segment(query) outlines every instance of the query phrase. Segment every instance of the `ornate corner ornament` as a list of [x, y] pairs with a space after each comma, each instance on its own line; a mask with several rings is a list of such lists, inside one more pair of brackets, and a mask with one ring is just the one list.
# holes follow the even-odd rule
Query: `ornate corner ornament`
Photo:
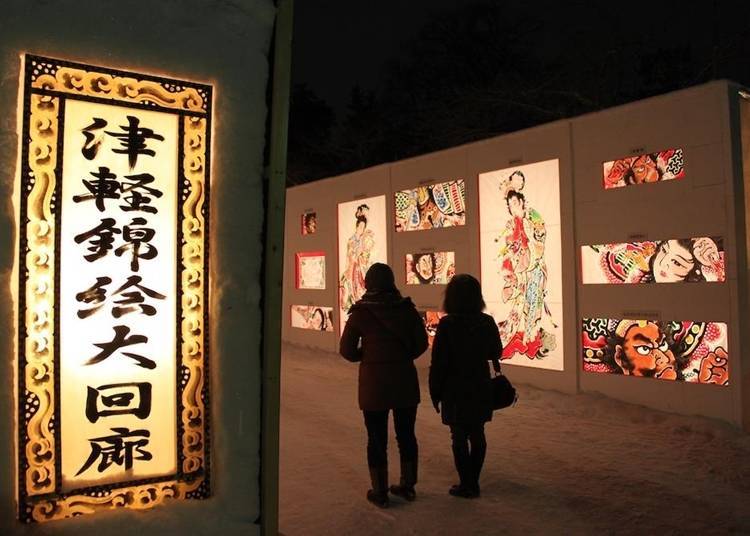
[[[55, 520], [113, 508], [147, 509], [171, 499], [199, 499], [208, 497], [210, 460], [208, 370], [208, 235], [212, 88], [206, 85], [28, 55], [24, 57], [22, 147], [19, 212], [17, 463], [19, 520], [27, 523]], [[61, 276], [79, 284], [61, 259], [66, 242], [63, 217], [85, 219], [71, 210], [65, 216], [64, 181], [72, 184], [71, 173], [77, 174], [72, 188], [91, 194], [72, 196], [80, 206], [125, 199], [118, 212], [122, 228], [111, 227], [117, 240], [131, 240], [107, 253], [119, 268], [129, 267], [129, 293], [113, 284], [107, 302], [101, 282], [117, 276], [103, 269], [98, 285], [86, 290], [92, 281], [81, 281], [73, 303], [92, 307], [70, 316], [70, 300], [62, 307]], [[104, 306], [112, 308], [112, 322], [127, 330], [125, 318], [138, 318], [139, 325], [154, 328], [152, 318], [171, 318], [171, 323], [156, 329], [170, 332], [171, 349], [164, 361], [147, 359], [135, 344], [148, 336], [116, 337], [109, 345], [122, 353], [104, 351], [87, 362], [76, 364], [69, 356], [61, 360], [62, 348], [73, 348], [79, 353], [91, 352], [85, 342], [77, 343], [70, 322], [61, 331], [61, 318], [104, 318]], [[80, 387], [65, 378], [65, 367], [78, 367], [82, 393], [89, 389], [85, 414], [74, 416], [88, 425], [118, 432], [115, 436], [83, 438], [91, 458], [77, 460], [78, 474], [62, 461], [78, 448], [64, 443], [62, 410], [75, 411], [74, 397], [60, 390]], [[148, 289], [147, 274], [136, 270], [157, 255], [157, 248], [145, 242], [164, 228], [136, 229], [134, 225], [154, 216], [157, 205], [173, 217], [174, 234], [159, 237], [163, 266], [170, 268], [171, 289]], [[65, 111], [85, 107], [110, 113], [109, 125], [94, 135], [93, 127], [80, 128]], [[150, 422], [152, 378], [166, 383], [171, 400], [169, 418]], [[107, 370], [131, 372], [141, 381], [97, 386], [87, 373]], [[126, 161], [121, 181], [98, 184], [119, 184], [121, 190], [91, 189], [104, 168], [114, 178], [111, 162]], [[159, 161], [174, 162], [174, 173], [154, 178], [156, 173], [133, 169], [136, 157], [144, 163]], [[80, 152], [93, 162], [90, 169], [71, 169], [63, 157], [80, 138]], [[159, 462], [155, 443], [159, 429], [175, 430], [164, 462]], [[82, 243], [77, 262], [83, 267], [95, 265], [85, 254], [99, 247], [98, 267], [106, 241]], [[144, 125], [153, 117], [165, 117], [174, 135], [158, 134]], [[109, 167], [94, 166], [96, 149], [110, 147]], [[159, 317], [149, 300], [173, 304]], [[105, 390], [125, 385], [115, 396]], [[153, 187], [163, 181], [167, 195]], [[174, 154], [151, 149], [173, 147]], [[128, 417], [138, 430], [125, 427]], [[163, 463], [152, 471], [148, 463]], [[164, 243], [174, 256], [164, 254]], [[96, 126], [108, 121], [95, 118]], [[141, 395], [140, 407], [132, 404]], [[141, 434], [139, 441], [126, 439]], [[130, 265], [121, 259], [132, 256]]]

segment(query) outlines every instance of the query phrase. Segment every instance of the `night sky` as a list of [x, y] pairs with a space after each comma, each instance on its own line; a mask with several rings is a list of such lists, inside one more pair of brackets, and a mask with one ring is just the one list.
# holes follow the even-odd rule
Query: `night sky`
[[342, 111], [346, 106], [352, 86], [358, 84], [368, 89], [378, 89], [384, 63], [389, 59], [398, 56], [400, 47], [404, 41], [413, 38], [429, 17], [466, 3], [466, 0], [381, 0], [377, 1], [347, 0], [295, 0], [292, 73], [293, 83], [304, 83], [338, 111]]
[[750, 8], [748, 2], [736, 0], [699, 0], [695, 2], [582, 2], [471, 0], [411, 0], [405, 1], [297, 0], [295, 4], [290, 125], [289, 168], [293, 184], [399, 159], [598, 110], [722, 78], [750, 85]]

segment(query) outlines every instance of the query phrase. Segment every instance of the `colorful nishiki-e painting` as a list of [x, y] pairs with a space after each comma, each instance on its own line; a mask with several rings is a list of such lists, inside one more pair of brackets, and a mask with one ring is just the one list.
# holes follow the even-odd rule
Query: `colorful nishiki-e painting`
[[452, 181], [444, 182], [396, 192], [394, 199], [395, 207], [396, 223], [395, 227], [397, 232], [412, 231], [465, 225], [465, 184], [463, 179]]
[[429, 347], [431, 348], [436, 334], [437, 328], [441, 318], [446, 315], [442, 311], [420, 310], [419, 313], [423, 320], [427, 334]]
[[725, 255], [722, 237], [697, 237], [694, 238], [581, 246], [582, 282], [586, 284], [621, 284], [699, 282], [725, 282]]
[[365, 275], [370, 266], [376, 262], [387, 263], [386, 197], [382, 195], [338, 204], [338, 243], [340, 328], [342, 332], [346, 323], [350, 307], [365, 294]]
[[405, 257], [406, 285], [425, 285], [429, 284], [442, 285], [448, 284], [455, 274], [455, 252], [420, 252], [422, 253], [408, 254]]
[[729, 382], [729, 361], [726, 324], [717, 322], [636, 320], [597, 318], [586, 318], [582, 325], [583, 371], [614, 374], [726, 386]]
[[684, 178], [683, 149], [669, 149], [659, 152], [642, 154], [603, 163], [603, 182], [605, 190], [639, 184], [657, 182]]
[[333, 332], [333, 307], [309, 305], [291, 305], [291, 325], [295, 328], [328, 332]]
[[325, 267], [325, 256], [324, 252], [302, 252], [296, 254], [296, 288], [301, 289], [325, 289], [326, 272]]
[[559, 167], [557, 159], [479, 174], [481, 275], [483, 293], [488, 311], [497, 322], [503, 345], [502, 359], [512, 364], [556, 370], [563, 370], [562, 339], [562, 296], [561, 235], [559, 193]]

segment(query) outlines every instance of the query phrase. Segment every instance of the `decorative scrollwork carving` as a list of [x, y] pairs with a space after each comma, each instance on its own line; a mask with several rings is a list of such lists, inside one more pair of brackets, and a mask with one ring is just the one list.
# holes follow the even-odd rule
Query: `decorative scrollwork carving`
[[204, 376], [204, 349], [205, 337], [204, 314], [205, 257], [204, 245], [206, 228], [203, 209], [206, 174], [204, 164], [206, 156], [206, 120], [202, 118], [186, 117], [184, 121], [184, 156], [183, 169], [189, 185], [188, 195], [182, 206], [183, 230], [182, 262], [183, 268], [181, 279], [183, 291], [182, 300], [182, 363], [190, 372], [182, 397], [183, 410], [181, 416], [184, 429], [182, 451], [184, 457], [182, 471], [187, 474], [194, 473], [205, 466], [205, 408], [203, 398]]
[[121, 101], [128, 101], [138, 103], [149, 103], [168, 108], [194, 112], [206, 112], [206, 101], [197, 90], [191, 87], [170, 86], [149, 80], [138, 80], [134, 78], [87, 71], [83, 69], [63, 66], [58, 68], [54, 74], [43, 74], [37, 77], [32, 84], [34, 88], [65, 92]]
[[31, 496], [53, 492], [55, 488], [55, 437], [49, 426], [54, 415], [54, 296], [55, 216], [52, 211], [51, 204], [57, 181], [56, 177], [59, 99], [40, 95], [31, 95], [30, 108], [28, 159], [29, 175], [24, 181], [28, 192], [26, 196], [26, 238], [25, 267], [28, 273], [25, 283], [26, 313], [25, 366], [24, 377], [27, 394], [31, 394], [35, 404], [27, 404], [26, 429], [28, 440], [24, 450], [28, 466], [26, 470], [26, 492]]
[[202, 477], [189, 482], [183, 481], [172, 481], [115, 489], [110, 491], [92, 495], [75, 495], [56, 500], [44, 500], [34, 504], [31, 517], [35, 521], [41, 522], [62, 519], [84, 514], [88, 514], [120, 507], [143, 510], [159, 505], [170, 499], [180, 499], [185, 498], [187, 494], [197, 489], [203, 481]]

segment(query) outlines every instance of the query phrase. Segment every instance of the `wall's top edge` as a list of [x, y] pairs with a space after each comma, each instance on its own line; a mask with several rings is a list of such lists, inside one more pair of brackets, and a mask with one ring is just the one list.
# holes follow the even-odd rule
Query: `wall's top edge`
[[533, 132], [555, 128], [563, 124], [570, 123], [590, 118], [598, 115], [622, 111], [652, 103], [690, 94], [713, 89], [723, 91], [734, 89], [738, 91], [744, 90], [750, 94], [750, 88], [746, 88], [736, 82], [726, 79], [720, 79], [658, 95], [608, 108], [571, 117], [540, 124], [532, 127], [487, 138], [396, 161], [382, 163], [366, 168], [355, 170], [342, 174], [324, 178], [299, 185], [289, 187], [288, 190], [299, 190], [313, 186], [319, 186], [320, 182], [340, 180], [345, 177], [387, 166], [405, 163], [427, 158], [431, 158], [444, 153], [470, 147], [476, 147], [502, 139], [507, 139], [517, 136], [527, 135]]

